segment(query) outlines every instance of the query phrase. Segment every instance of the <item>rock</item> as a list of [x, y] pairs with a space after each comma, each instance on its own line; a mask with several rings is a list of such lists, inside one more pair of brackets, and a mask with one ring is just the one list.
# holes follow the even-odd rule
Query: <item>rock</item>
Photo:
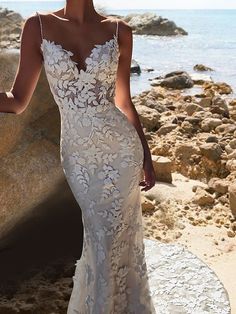
[[230, 141], [229, 144], [232, 149], [236, 149], [236, 139], [234, 139]]
[[167, 124], [162, 126], [157, 130], [156, 134], [160, 136], [163, 135], [165, 135], [175, 129], [176, 129], [177, 125], [175, 124]]
[[194, 66], [194, 70], [197, 71], [213, 71], [213, 69], [202, 64], [197, 64]]
[[229, 104], [231, 106], [236, 106], [236, 99], [234, 99], [230, 101]]
[[231, 124], [229, 123], [227, 124], [222, 124], [218, 126], [215, 128], [215, 132], [222, 135], [225, 134], [227, 134], [235, 132], [236, 128], [236, 125], [235, 124]]
[[229, 102], [229, 104], [230, 119], [232, 119], [234, 121], [236, 121], [236, 104], [235, 106], [236, 102], [236, 99], [235, 99]]
[[197, 155], [200, 154], [200, 151], [198, 147], [191, 143], [183, 143], [178, 146], [176, 146], [175, 151], [175, 155], [179, 157], [181, 157], [181, 156], [187, 159], [190, 159], [193, 155]]
[[230, 184], [228, 189], [229, 191], [229, 197], [230, 209], [233, 215], [236, 217], [236, 184], [235, 182], [231, 184]]
[[146, 67], [142, 69], [144, 70], [142, 71], [149, 72], [153, 72], [154, 70], [154, 68]]
[[158, 156], [152, 155], [153, 164], [157, 180], [160, 181], [170, 183], [172, 182], [172, 177], [171, 172], [172, 162], [169, 158], [161, 156]]
[[[65, 181], [64, 175], [61, 167], [59, 154], [60, 134], [60, 115], [57, 107], [48, 89], [48, 84], [43, 70], [31, 101], [28, 107], [22, 114], [18, 115], [7, 113], [0, 114], [0, 133], [2, 138], [0, 148], [1, 165], [0, 174], [0, 185], [1, 189], [4, 193], [1, 197], [1, 205], [0, 218], [1, 224], [0, 229], [3, 230], [3, 225], [10, 223], [12, 219], [15, 220], [24, 210], [32, 208], [37, 204], [46, 199], [61, 180]], [[11, 87], [15, 72], [10, 69], [16, 69], [19, 59], [13, 54], [9, 54], [7, 59], [3, 53], [0, 57], [0, 91], [4, 85], [4, 91]], [[30, 193], [33, 197], [25, 197]], [[3, 214], [6, 209], [8, 215]], [[8, 197], [11, 189], [11, 197]]]
[[177, 114], [175, 118], [178, 122], [182, 122], [186, 119], [186, 115], [178, 114]]
[[208, 186], [214, 191], [215, 191], [220, 194], [226, 194], [228, 191], [229, 182], [227, 180], [216, 178], [211, 178], [208, 183]]
[[232, 120], [236, 121], [236, 109], [232, 110], [230, 110], [230, 117]]
[[222, 150], [219, 144], [215, 143], [207, 143], [200, 145], [200, 150], [202, 154], [202, 155], [211, 160], [216, 161], [220, 159], [222, 152]]
[[155, 201], [152, 201], [148, 199], [142, 195], [141, 199], [142, 211], [145, 212], [151, 211], [155, 210]]
[[197, 111], [203, 111], [202, 107], [197, 105], [198, 104], [188, 104], [185, 109], [185, 110], [189, 116], [191, 116]]
[[228, 159], [235, 159], [236, 161], [236, 149], [234, 150], [230, 153], [228, 155]]
[[201, 118], [193, 116], [189, 117], [188, 116], [185, 120], [185, 121], [190, 123], [195, 126], [198, 126], [202, 120]]
[[231, 87], [227, 83], [223, 82], [205, 82], [202, 87], [203, 87], [205, 92], [209, 91], [210, 89], [215, 95], [215, 92], [221, 94], [231, 94], [233, 91]]
[[20, 37], [23, 24], [24, 20], [22, 16], [18, 13], [13, 11], [6, 8], [2, 9], [0, 7], [0, 50], [5, 49], [16, 48], [16, 49], [20, 48]]
[[205, 74], [199, 73], [191, 73], [189, 74], [194, 83], [195, 84], [199, 85], [203, 85], [206, 82], [213, 82], [212, 78], [211, 77], [211, 76]]
[[203, 188], [199, 187], [198, 187], [193, 198], [192, 199], [193, 202], [201, 206], [210, 205], [211, 205], [215, 202], [214, 198], [210, 193], [206, 192]]
[[193, 96], [188, 94], [184, 94], [183, 97], [183, 101], [190, 103], [193, 101]]
[[182, 28], [177, 26], [174, 22], [150, 12], [146, 12], [148, 13], [138, 14], [134, 13], [124, 16], [123, 19], [125, 21], [131, 26], [135, 34], [155, 35], [162, 36], [188, 35], [187, 34], [187, 32]]
[[226, 146], [224, 141], [222, 144], [223, 145], [225, 145], [224, 147], [225, 152], [229, 155], [230, 154], [234, 151], [233, 148], [230, 148], [232, 147], [228, 144], [226, 144]]
[[156, 130], [160, 128], [160, 115], [157, 111], [157, 110], [141, 105], [137, 105], [136, 108], [137, 112], [138, 112], [141, 124], [149, 131]]
[[228, 199], [226, 195], [223, 195], [218, 197], [218, 195], [216, 196], [219, 198], [217, 198], [220, 203], [223, 204], [228, 204]]
[[230, 171], [228, 172], [232, 172], [236, 171], [236, 160], [232, 159], [234, 160], [228, 160], [226, 164], [226, 168]]
[[210, 108], [210, 112], [219, 114], [225, 117], [229, 118], [229, 110], [225, 100], [218, 96], [212, 98], [212, 104]]
[[222, 124], [222, 123], [221, 119], [213, 118], [206, 118], [202, 121], [201, 125], [201, 129], [205, 132], [209, 132], [213, 130], [218, 126]]
[[180, 133], [181, 131], [184, 134], [190, 134], [188, 133], [193, 134], [196, 130], [196, 129], [193, 125], [193, 124], [187, 121], [185, 121], [181, 123]]
[[230, 238], [235, 237], [235, 233], [231, 230], [228, 230], [227, 233], [228, 237], [232, 237]]
[[141, 70], [140, 65], [137, 63], [138, 62], [132, 59], [130, 72], [133, 73], [140, 75], [141, 74]]
[[212, 107], [211, 106], [212, 102], [212, 98], [210, 97], [206, 97], [201, 99], [200, 100], [198, 103], [198, 105], [204, 108]]
[[232, 222], [231, 227], [233, 231], [236, 231], [236, 221], [234, 222]]
[[169, 88], [174, 89], [180, 89], [189, 88], [193, 87], [194, 84], [191, 78], [186, 71], [175, 71], [167, 74], [162, 78], [161, 77], [155, 78], [151, 81], [151, 86], [160, 86]]
[[195, 143], [185, 142], [187, 143], [173, 143], [172, 153], [172, 157], [174, 162], [173, 166], [175, 170], [188, 177], [192, 179], [196, 179], [202, 176], [204, 172], [203, 170], [202, 172], [200, 161], [201, 163], [201, 158], [200, 151], [198, 147]]
[[206, 143], [218, 143], [218, 138], [216, 136], [212, 135], [208, 136], [206, 139]]

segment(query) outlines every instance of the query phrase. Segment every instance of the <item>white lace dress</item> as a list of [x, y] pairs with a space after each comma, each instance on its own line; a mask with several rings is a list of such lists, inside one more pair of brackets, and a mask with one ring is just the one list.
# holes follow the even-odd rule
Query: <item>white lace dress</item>
[[119, 54], [118, 35], [118, 19], [116, 31], [112, 38], [101, 44], [96, 44], [85, 61], [86, 69], [79, 69], [76, 62], [72, 60], [73, 53], [60, 45], [43, 37], [42, 16], [37, 12], [40, 22], [42, 39], [41, 48], [44, 60], [44, 67], [51, 91], [60, 111], [61, 123], [60, 153], [63, 170], [69, 185], [82, 211], [82, 216], [84, 227], [84, 236], [82, 256], [75, 262], [76, 267], [73, 279], [73, 288], [68, 307], [67, 314], [156, 314], [150, 293], [143, 237], [141, 204], [140, 199], [141, 194], [139, 183], [142, 177], [143, 149], [141, 141], [135, 127], [131, 124], [126, 116], [114, 103], [116, 74], [118, 65]]

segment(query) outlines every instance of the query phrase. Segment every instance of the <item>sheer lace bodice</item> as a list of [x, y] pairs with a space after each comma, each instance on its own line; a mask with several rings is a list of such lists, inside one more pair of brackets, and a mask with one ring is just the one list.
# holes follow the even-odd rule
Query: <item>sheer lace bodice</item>
[[[117, 24], [117, 30], [112, 39], [109, 39], [102, 44], [95, 44], [89, 55], [85, 60], [86, 69], [78, 69], [78, 62], [73, 61], [72, 56], [75, 55], [71, 51], [64, 48], [59, 44], [47, 39], [42, 36], [41, 48], [44, 59], [44, 65], [49, 84], [53, 95], [56, 102], [60, 105], [60, 109], [63, 109], [63, 104], [71, 109], [84, 108], [90, 106], [98, 106], [97, 110], [101, 109], [101, 106], [105, 106], [112, 102], [115, 95], [115, 82], [119, 56], [118, 33], [118, 21]], [[63, 103], [60, 101], [63, 96]]]

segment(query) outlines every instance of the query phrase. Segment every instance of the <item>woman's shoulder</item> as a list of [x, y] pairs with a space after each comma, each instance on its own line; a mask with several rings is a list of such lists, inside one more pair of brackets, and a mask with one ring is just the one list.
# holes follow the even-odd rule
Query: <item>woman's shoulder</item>
[[132, 27], [124, 20], [120, 17], [114, 16], [108, 16], [106, 20], [109, 23], [113, 24], [117, 24], [117, 25], [122, 32], [127, 33], [125, 32], [130, 32], [132, 31]]

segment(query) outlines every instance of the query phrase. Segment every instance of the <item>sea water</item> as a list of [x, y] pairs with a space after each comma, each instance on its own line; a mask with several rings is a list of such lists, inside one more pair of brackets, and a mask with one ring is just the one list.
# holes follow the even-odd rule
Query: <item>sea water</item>
[[[214, 72], [206, 72], [216, 81], [223, 81], [231, 85], [235, 94], [236, 92], [236, 10], [136, 10], [107, 10], [106, 14], [114, 14], [125, 15], [131, 13], [137, 13], [152, 12], [174, 21], [176, 25], [182, 27], [188, 32], [188, 36], [160, 37], [161, 36], [133, 35], [133, 57], [140, 65], [142, 72], [140, 76], [136, 75], [131, 75], [131, 94], [134, 95], [142, 91], [150, 88], [150, 79], [177, 70], [185, 70], [189, 73], [197, 73], [192, 69], [195, 64], [201, 63], [214, 69]], [[36, 1], [16, 1], [8, 2], [0, 1], [0, 7], [6, 7], [18, 12], [25, 18], [31, 15], [36, 11], [42, 12], [58, 10], [64, 6], [65, 1]], [[154, 71], [150, 72], [144, 71], [145, 68], [153, 68]]]

